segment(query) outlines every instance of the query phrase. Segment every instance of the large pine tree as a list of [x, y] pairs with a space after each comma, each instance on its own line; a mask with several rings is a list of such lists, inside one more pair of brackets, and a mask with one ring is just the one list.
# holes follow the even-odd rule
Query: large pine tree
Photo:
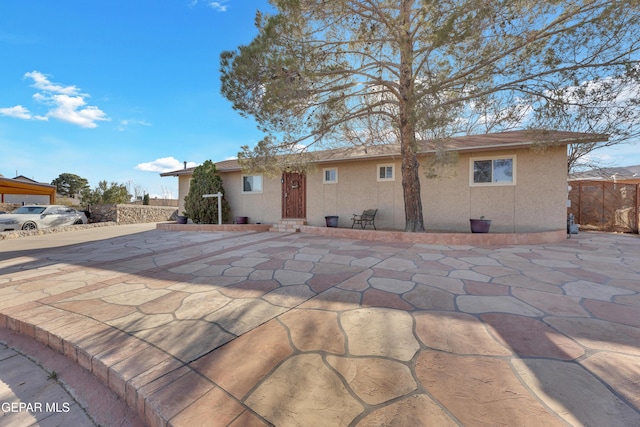
[[[272, 0], [276, 15], [257, 15], [258, 36], [248, 45], [221, 54], [222, 92], [243, 115], [252, 116], [267, 136], [253, 148], [244, 147], [238, 158], [245, 167], [265, 169], [284, 166], [274, 161], [323, 145], [366, 145], [393, 142], [401, 145], [402, 169], [406, 231], [424, 231], [418, 152], [420, 139], [443, 139], [455, 135], [503, 130], [527, 122], [532, 125], [563, 122], [558, 118], [618, 99], [622, 89], [638, 82], [638, 54], [640, 47], [640, 6], [638, 1], [586, 0], [552, 1], [471, 0]], [[613, 118], [605, 108], [594, 123]], [[592, 90], [584, 90], [584, 83], [590, 81]], [[637, 99], [627, 104], [637, 109]]]

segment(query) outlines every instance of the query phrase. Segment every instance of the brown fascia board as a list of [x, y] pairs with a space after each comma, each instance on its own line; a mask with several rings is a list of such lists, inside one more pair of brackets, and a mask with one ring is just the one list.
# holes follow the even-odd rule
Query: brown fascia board
[[191, 167], [193, 168], [182, 169], [174, 171], [167, 172], [161, 173], [160, 174], [161, 177], [173, 176], [188, 175], [192, 175], [195, 168]]
[[26, 190], [27, 194], [49, 195], [55, 192], [57, 186], [44, 183], [33, 182], [4, 178], [0, 178], [0, 193], [7, 194], [24, 194], [21, 192]]
[[[443, 147], [446, 151], [469, 152], [479, 152], [513, 148], [525, 148], [537, 144], [564, 145], [608, 141], [608, 135], [598, 134], [579, 133], [559, 131], [514, 131], [495, 134], [477, 135], [457, 137], [449, 139], [454, 142], [453, 146]], [[367, 154], [356, 156], [348, 156], [332, 158], [318, 159], [313, 163], [321, 164], [352, 161], [358, 161], [382, 159], [394, 159], [400, 157], [400, 147], [397, 145], [397, 151], [388, 151], [383, 153]], [[419, 149], [418, 153], [423, 155], [437, 152], [436, 148], [426, 148]], [[511, 142], [498, 142], [490, 143], [492, 138], [499, 141], [505, 138], [522, 139]], [[481, 142], [465, 146], [465, 141], [473, 141], [474, 139], [478, 140], [489, 139], [487, 143]], [[429, 143], [426, 141], [422, 141], [423, 147]], [[536, 139], [536, 135], [543, 136]]]
[[[444, 149], [448, 151], [469, 152], [479, 152], [513, 148], [525, 148], [537, 144], [564, 145], [597, 142], [604, 142], [608, 140], [608, 135], [571, 132], [563, 131], [527, 130], [525, 131], [510, 131], [493, 134], [489, 134], [454, 137], [450, 139], [454, 144]], [[340, 152], [348, 152], [349, 149], [324, 150], [310, 153], [321, 156], [315, 159], [311, 163], [320, 164], [341, 163], [348, 162], [374, 160], [392, 160], [400, 158], [400, 147], [396, 143], [387, 145], [373, 146], [369, 150], [383, 152], [344, 155]], [[243, 170], [237, 162], [231, 166], [221, 168], [220, 164], [228, 161], [216, 162], [219, 172], [231, 172]], [[161, 174], [161, 176], [176, 176], [188, 174], [192, 174], [194, 168], [190, 168]], [[418, 154], [424, 155], [436, 152], [435, 148], [425, 148], [419, 150]], [[499, 142], [505, 139], [517, 139], [512, 142]], [[474, 142], [474, 140], [484, 140], [488, 142]], [[339, 154], [335, 157], [330, 156], [334, 153]], [[465, 146], [466, 141], [473, 142]], [[499, 141], [492, 143], [491, 139]], [[423, 146], [428, 142], [423, 141]], [[395, 150], [389, 148], [394, 146]]]
[[[449, 138], [449, 146], [445, 143], [444, 149], [447, 151], [470, 152], [479, 152], [510, 148], [523, 148], [532, 146], [537, 144], [564, 145], [597, 142], [604, 142], [608, 140], [608, 135], [571, 132], [561, 131], [530, 130], [526, 131], [511, 131], [494, 134], [478, 135]], [[420, 151], [421, 155], [436, 152], [436, 148], [428, 148]], [[504, 139], [511, 139], [511, 142], [505, 142]], [[485, 139], [489, 140], [486, 142], [477, 142]]]
[[371, 155], [367, 155], [355, 157], [343, 157], [328, 159], [319, 159], [312, 162], [318, 164], [329, 164], [336, 163], [355, 162], [371, 160], [393, 160], [400, 157], [400, 152], [396, 153], [390, 153]]
[[[562, 145], [596, 142], [602, 142], [607, 140], [594, 139], [592, 140], [561, 140], [539, 141], [522, 141], [510, 143], [489, 144], [489, 145], [449, 148], [445, 147], [445, 151], [470, 152], [481, 152], [497, 150], [502, 150], [510, 148], [523, 148], [530, 147], [537, 144]], [[427, 150], [420, 150], [419, 154], [428, 154], [436, 152], [436, 149], [431, 149]]]
[[0, 177], [0, 184], [5, 185], [11, 187], [17, 187], [21, 188], [32, 187], [55, 188], [57, 186], [50, 184], [37, 182], [32, 180], [26, 181]]

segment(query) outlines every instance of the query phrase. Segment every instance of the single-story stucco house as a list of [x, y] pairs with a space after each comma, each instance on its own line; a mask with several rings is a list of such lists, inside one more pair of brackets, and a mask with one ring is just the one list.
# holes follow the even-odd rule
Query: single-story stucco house
[[[557, 131], [539, 131], [527, 130], [451, 138], [445, 142], [446, 149], [457, 152], [458, 160], [446, 177], [429, 179], [421, 172], [421, 191], [425, 227], [429, 230], [469, 232], [469, 218], [485, 217], [492, 220], [491, 232], [513, 233], [566, 230], [567, 204], [567, 144], [603, 141], [607, 138], [602, 135]], [[400, 150], [398, 145], [390, 144], [365, 148], [338, 149], [313, 152], [313, 167], [305, 174], [283, 172], [281, 176], [271, 177], [243, 172], [236, 159], [216, 163], [233, 216], [248, 217], [250, 223], [275, 224], [286, 218], [301, 218], [310, 226], [325, 226], [325, 216], [339, 216], [338, 227], [351, 227], [351, 216], [366, 209], [379, 209], [375, 221], [378, 229], [403, 230], [405, 225]], [[179, 178], [179, 213], [184, 211], [184, 200], [194, 168], [162, 173], [162, 177], [175, 176]], [[421, 163], [436, 151], [428, 142], [423, 142], [418, 153]]]

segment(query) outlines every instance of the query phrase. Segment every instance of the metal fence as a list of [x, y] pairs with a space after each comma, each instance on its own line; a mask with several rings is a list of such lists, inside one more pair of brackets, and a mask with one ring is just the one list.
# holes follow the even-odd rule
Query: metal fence
[[584, 230], [613, 231], [617, 232], [638, 233], [640, 198], [640, 184], [629, 184], [601, 181], [573, 181], [568, 184], [572, 187], [568, 195], [572, 205], [568, 209], [568, 213], [574, 215], [575, 221]]

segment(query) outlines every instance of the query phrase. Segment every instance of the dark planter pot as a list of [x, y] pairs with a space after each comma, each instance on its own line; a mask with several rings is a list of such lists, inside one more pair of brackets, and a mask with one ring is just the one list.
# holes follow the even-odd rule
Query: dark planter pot
[[325, 216], [326, 226], [327, 227], [337, 228], [338, 226], [338, 216]]
[[248, 217], [244, 216], [236, 216], [236, 224], [248, 224]]
[[176, 220], [177, 224], [187, 224], [188, 220], [189, 219], [185, 216], [177, 216]]
[[473, 233], [488, 233], [490, 228], [491, 222], [491, 220], [481, 219], [470, 219], [470, 225], [472, 234]]

